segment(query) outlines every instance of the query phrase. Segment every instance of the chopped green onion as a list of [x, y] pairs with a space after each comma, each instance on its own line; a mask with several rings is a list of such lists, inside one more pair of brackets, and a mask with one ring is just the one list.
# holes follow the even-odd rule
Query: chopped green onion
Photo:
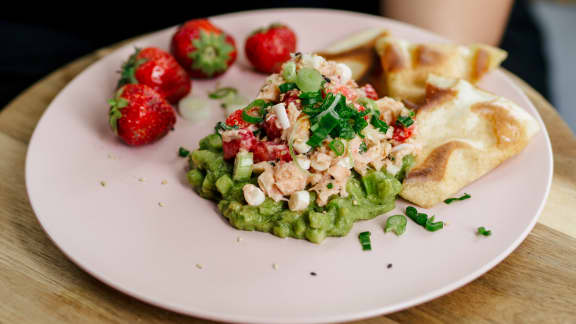
[[449, 198], [443, 201], [447, 204], [450, 204], [455, 201], [460, 201], [465, 200], [471, 198], [471, 195], [470, 195], [466, 193], [460, 197], [454, 198]]
[[357, 102], [363, 106], [368, 110], [370, 111], [377, 110], [377, 106], [374, 100], [371, 99], [366, 97], [362, 97], [358, 99]]
[[304, 92], [314, 92], [320, 90], [324, 81], [322, 75], [316, 69], [304, 67], [299, 70], [296, 74], [296, 78], [295, 82], [300, 90]]
[[405, 231], [407, 223], [407, 218], [403, 215], [394, 215], [389, 217], [388, 216], [385, 227], [385, 232], [390, 232], [390, 231], [394, 232], [398, 236], [402, 235]]
[[219, 121], [215, 126], [215, 132], [218, 133], [221, 131], [231, 130], [233, 129], [237, 129], [240, 128], [236, 125], [231, 126], [226, 124], [227, 123]]
[[[252, 102], [247, 106], [243, 109], [242, 118], [245, 121], [249, 123], [254, 123], [254, 124], [262, 122], [264, 120], [263, 116], [265, 111], [265, 109], [269, 104], [263, 100], [261, 99], [257, 99]], [[254, 116], [247, 113], [252, 110], [255, 107], [260, 107], [260, 110], [258, 112], [259, 116]]]
[[335, 127], [339, 124], [340, 118], [334, 110], [342, 97], [341, 93], [333, 96], [333, 100], [327, 109], [323, 111], [315, 117], [316, 122], [311, 127], [312, 134], [307, 142], [307, 144], [313, 147], [319, 146], [322, 142]]
[[283, 78], [288, 82], [294, 82], [296, 79], [296, 64], [291, 61], [284, 64], [282, 74]]
[[279, 89], [281, 93], [284, 93], [291, 90], [296, 89], [297, 89], [297, 85], [295, 83], [291, 82], [286, 82], [288, 83], [284, 83], [280, 85], [279, 84]]
[[232, 87], [225, 87], [217, 89], [216, 90], [208, 94], [209, 98], [214, 99], [221, 99], [231, 94], [234, 95], [238, 93], [238, 90]]
[[316, 113], [322, 112], [320, 111], [314, 107], [317, 103], [321, 103], [324, 99], [323, 99], [321, 90], [317, 90], [319, 91], [311, 92], [302, 92], [299, 96], [300, 99], [303, 107], [303, 111], [307, 114], [309, 115], [313, 115]]
[[477, 229], [477, 233], [478, 235], [489, 236], [491, 235], [491, 230], [488, 230], [484, 227], [480, 227]]
[[330, 189], [334, 188], [333, 187], [333, 185], [331, 182], [327, 184], [327, 188]]
[[330, 149], [338, 156], [340, 156], [344, 153], [345, 147], [344, 143], [340, 140], [336, 139], [333, 139], [329, 144]]
[[407, 128], [407, 127], [411, 126], [414, 122], [414, 120], [409, 116], [399, 116], [396, 122], [396, 124], [400, 125]]
[[368, 231], [360, 233], [358, 237], [361, 244], [363, 250], [365, 251], [369, 251], [372, 249], [371, 246], [371, 242], [370, 237], [371, 233]]
[[178, 151], [178, 155], [181, 157], [187, 157], [190, 153], [190, 151], [182, 147], [180, 147]]
[[443, 228], [444, 224], [442, 221], [436, 222], [434, 222], [434, 216], [433, 216], [428, 219], [427, 220], [425, 224], [425, 229], [432, 232], [439, 230]]
[[414, 110], [410, 110], [409, 115], [409, 117], [414, 117], [416, 114]]
[[371, 117], [371, 124], [382, 133], [386, 133], [387, 132], [389, 128], [388, 124], [384, 121], [379, 119], [379, 114], [373, 114]]
[[428, 218], [428, 215], [423, 213], [418, 213], [417, 209], [411, 206], [408, 206], [405, 211], [406, 216], [407, 216], [411, 219], [418, 224], [422, 226], [427, 230], [433, 232], [443, 228], [444, 224], [443, 222], [434, 222], [434, 216]]
[[365, 142], [362, 142], [360, 145], [359, 149], [361, 153], [363, 153], [367, 152], [367, 146]]

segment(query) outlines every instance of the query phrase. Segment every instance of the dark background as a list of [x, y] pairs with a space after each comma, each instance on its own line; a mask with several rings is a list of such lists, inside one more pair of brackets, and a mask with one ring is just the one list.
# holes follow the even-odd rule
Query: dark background
[[[263, 8], [292, 7], [312, 7], [342, 9], [379, 15], [378, 1], [366, 1], [358, 0], [341, 4], [335, 1], [322, 0], [310, 1], [295, 0], [291, 1], [269, 0], [270, 1], [204, 2], [198, 7], [198, 1], [173, 3], [152, 4], [132, 2], [104, 3], [100, 2], [64, 4], [51, 3], [42, 5], [28, 3], [0, 12], [0, 109], [27, 87], [61, 66], [95, 50], [135, 36], [179, 24], [189, 19], [239, 11]], [[527, 1], [519, 0], [515, 3], [501, 46], [510, 53], [503, 65], [529, 83], [548, 98], [547, 67], [540, 32], [529, 9]]]

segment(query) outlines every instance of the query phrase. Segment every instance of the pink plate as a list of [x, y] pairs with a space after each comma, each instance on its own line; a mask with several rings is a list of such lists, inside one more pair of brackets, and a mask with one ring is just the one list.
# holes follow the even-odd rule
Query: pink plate
[[[439, 205], [428, 212], [450, 223], [443, 231], [430, 233], [409, 222], [405, 235], [400, 237], [382, 232], [384, 217], [358, 223], [346, 238], [328, 238], [321, 246], [293, 239], [281, 239], [265, 233], [236, 231], [220, 216], [214, 204], [201, 198], [190, 189], [185, 180], [185, 160], [177, 157], [178, 146], [194, 148], [200, 138], [211, 132], [216, 121], [224, 116], [215, 103], [211, 120], [195, 124], [179, 118], [174, 132], [156, 144], [139, 148], [126, 147], [114, 137], [107, 124], [107, 99], [112, 96], [121, 64], [136, 46], [154, 45], [167, 49], [174, 27], [150, 35], [107, 56], [81, 73], [56, 97], [37, 126], [29, 147], [26, 168], [27, 187], [31, 203], [41, 224], [55, 243], [69, 258], [98, 279], [121, 291], [152, 304], [185, 314], [222, 321], [262, 323], [299, 323], [347, 321], [392, 312], [425, 302], [454, 290], [482, 275], [510, 254], [532, 229], [545, 202], [551, 181], [552, 157], [548, 136], [537, 112], [522, 92], [500, 71], [493, 72], [481, 84], [484, 88], [515, 101], [538, 119], [542, 129], [523, 152], [465, 189], [474, 198], [451, 205]], [[240, 47], [239, 62], [217, 81], [194, 81], [193, 94], [203, 94], [219, 83], [239, 88], [247, 97], [254, 95], [265, 77], [250, 70], [242, 50], [244, 38], [255, 28], [276, 21], [286, 22], [297, 31], [300, 51], [317, 50], [352, 33], [373, 27], [386, 27], [396, 36], [416, 41], [443, 41], [440, 37], [408, 25], [378, 17], [340, 11], [291, 9], [244, 12], [214, 17], [213, 21], [235, 37]], [[373, 251], [363, 253], [357, 238], [358, 232], [371, 230]], [[494, 231], [490, 238], [475, 236], [475, 229], [483, 225]], [[403, 208], [406, 203], [399, 201], [397, 207]]]

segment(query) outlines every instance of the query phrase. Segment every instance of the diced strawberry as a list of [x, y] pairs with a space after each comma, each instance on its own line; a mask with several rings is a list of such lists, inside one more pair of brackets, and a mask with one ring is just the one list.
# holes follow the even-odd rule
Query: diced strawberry
[[286, 107], [292, 102], [295, 104], [296, 104], [297, 108], [300, 108], [300, 104], [299, 91], [297, 90], [291, 90], [287, 92], [284, 95], [282, 102], [285, 103]]
[[278, 138], [280, 138], [282, 134], [282, 128], [277, 125], [277, 116], [273, 114], [269, 114], [266, 119], [263, 126], [264, 129], [268, 138], [268, 139], [272, 140]]
[[[237, 135], [231, 140], [227, 141], [223, 141], [223, 153], [224, 159], [231, 159], [236, 156], [240, 149], [243, 149], [247, 151], [251, 151], [257, 143], [257, 140], [253, 133], [249, 130], [242, 129], [238, 130], [232, 130], [228, 132], [237, 132]], [[224, 135], [223, 138], [227, 138]]]
[[247, 122], [242, 118], [243, 113], [242, 109], [239, 109], [234, 112], [228, 116], [226, 120], [226, 124], [229, 126], [237, 126], [240, 128], [245, 128], [247, 127], [251, 124]]
[[399, 142], [403, 142], [405, 141], [413, 134], [414, 126], [411, 126], [407, 128], [402, 126], [396, 125], [394, 125], [393, 139]]
[[370, 84], [366, 84], [361, 88], [365, 93], [366, 97], [373, 100], [377, 100], [379, 97], [374, 87]]
[[287, 162], [292, 160], [290, 155], [288, 146], [285, 144], [277, 144], [270, 142], [259, 142], [253, 147], [254, 164], [263, 161], [276, 161], [278, 160]]

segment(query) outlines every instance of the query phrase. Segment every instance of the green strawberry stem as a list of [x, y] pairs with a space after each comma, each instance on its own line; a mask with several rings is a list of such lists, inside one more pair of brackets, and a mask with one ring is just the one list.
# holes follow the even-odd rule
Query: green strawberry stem
[[139, 83], [135, 76], [135, 73], [139, 65], [146, 62], [146, 59], [137, 59], [138, 54], [140, 53], [141, 49], [135, 46], [135, 52], [131, 55], [127, 61], [123, 63], [121, 71], [120, 70], [121, 76], [117, 84], [117, 88], [121, 88], [123, 86], [127, 84], [135, 84]]
[[111, 127], [115, 134], [117, 134], [117, 121], [122, 117], [122, 113], [120, 110], [128, 105], [128, 100], [121, 97], [124, 88], [120, 88], [116, 93], [114, 98], [107, 100], [110, 106], [109, 115], [109, 122]]
[[189, 56], [193, 61], [192, 68], [201, 71], [209, 77], [217, 73], [225, 71], [228, 66], [228, 62], [230, 58], [230, 54], [234, 51], [234, 47], [226, 41], [226, 37], [224, 33], [220, 34], [210, 33], [200, 30], [200, 38], [192, 40], [195, 50], [189, 54]]

